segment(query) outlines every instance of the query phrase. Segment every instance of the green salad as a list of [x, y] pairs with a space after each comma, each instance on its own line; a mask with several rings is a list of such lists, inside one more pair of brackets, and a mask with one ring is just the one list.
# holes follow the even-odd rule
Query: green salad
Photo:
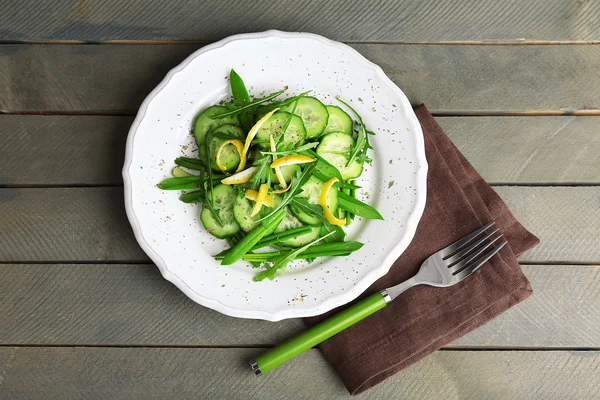
[[368, 130], [359, 114], [343, 100], [338, 101], [355, 115], [356, 121], [338, 105], [326, 105], [306, 92], [283, 100], [277, 99], [284, 93], [280, 90], [265, 97], [251, 99], [242, 78], [232, 69], [230, 75], [232, 101], [207, 107], [194, 120], [193, 133], [198, 149], [198, 158], [178, 157], [171, 176], [156, 185], [162, 190], [184, 190], [179, 199], [186, 203], [202, 203], [200, 219], [205, 229], [213, 236], [227, 240], [230, 247], [214, 257], [226, 266], [242, 259], [261, 269], [253, 280], [274, 279], [278, 272], [282, 274], [288, 264], [297, 259], [312, 261], [318, 257], [347, 255], [362, 248], [362, 242], [346, 241], [343, 227], [350, 225], [356, 216], [369, 219], [384, 219], [377, 210], [356, 198], [357, 182], [365, 163], [369, 163], [369, 136], [375, 134]]

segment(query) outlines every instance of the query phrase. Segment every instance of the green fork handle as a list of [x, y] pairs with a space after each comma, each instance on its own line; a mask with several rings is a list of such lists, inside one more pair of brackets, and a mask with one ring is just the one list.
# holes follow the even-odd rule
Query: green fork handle
[[389, 297], [385, 291], [374, 293], [374, 294], [364, 299], [326, 320], [318, 324], [298, 335], [261, 354], [254, 360], [250, 362], [252, 368], [257, 375], [265, 374], [280, 365], [342, 331], [386, 306], [389, 301]]

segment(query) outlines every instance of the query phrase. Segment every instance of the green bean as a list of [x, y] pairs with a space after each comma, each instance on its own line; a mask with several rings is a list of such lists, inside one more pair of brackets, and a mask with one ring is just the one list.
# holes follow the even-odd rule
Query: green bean
[[[313, 228], [309, 227], [299, 227], [266, 236], [262, 239], [254, 246], [249, 251], [254, 251], [264, 247], [278, 243], [280, 241], [292, 238], [308, 233]], [[217, 259], [222, 259], [232, 250], [231, 248], [225, 250], [218, 254], [214, 256], [216, 260]]]
[[221, 262], [221, 265], [230, 265], [242, 258], [250, 250], [264, 237], [270, 234], [279, 224], [283, 219], [286, 212], [284, 208], [275, 213], [265, 221], [265, 223], [257, 227], [232, 248], [230, 252], [225, 256]]
[[167, 178], [157, 184], [157, 187], [163, 190], [174, 190], [193, 189], [197, 188], [199, 183], [201, 183], [202, 179], [200, 176], [186, 176], [188, 177]]
[[384, 220], [383, 216], [373, 207], [358, 200], [348, 195], [343, 192], [338, 192], [338, 206], [359, 216], [364, 218], [371, 219], [377, 219]]
[[179, 166], [194, 170], [205, 170], [208, 168], [204, 162], [202, 160], [189, 158], [187, 157], [179, 157], [175, 159], [175, 163]]
[[198, 203], [204, 201], [204, 195], [203, 191], [199, 190], [194, 191], [190, 192], [180, 195], [179, 200], [185, 203]]

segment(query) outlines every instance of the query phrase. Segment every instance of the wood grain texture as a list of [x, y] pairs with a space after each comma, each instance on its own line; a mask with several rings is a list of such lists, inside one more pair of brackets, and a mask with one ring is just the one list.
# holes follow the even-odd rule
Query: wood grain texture
[[[346, 399], [349, 395], [334, 372], [315, 349], [262, 377], [257, 377], [250, 371], [247, 361], [259, 353], [261, 349], [164, 349], [64, 348], [7, 348], [0, 348], [0, 388], [8, 399], [34, 398], [55, 399], [95, 399], [100, 398], [123, 399], [207, 398], [226, 399]], [[404, 398], [411, 399], [539, 399], [548, 400], [579, 399], [596, 399], [600, 394], [597, 376], [600, 366], [600, 352], [465, 352], [444, 351], [437, 352], [361, 395], [360, 399]]]
[[153, 265], [36, 265], [21, 264], [17, 265], [0, 265], [0, 344], [76, 344], [92, 345], [96, 344], [147, 345], [273, 345], [302, 330], [304, 326], [300, 320], [290, 320], [273, 323], [265, 321], [232, 318], [196, 304], [160, 275], [157, 267]]
[[495, 189], [507, 204], [518, 220], [541, 240], [540, 244], [525, 254], [520, 260], [532, 262], [542, 262], [552, 260], [577, 264], [579, 262], [600, 263], [600, 247], [597, 242], [600, 235], [600, 187], [531, 187], [527, 188], [509, 187], [496, 187]]
[[129, 117], [75, 116], [37, 116], [3, 115], [0, 119], [0, 139], [2, 143], [3, 155], [0, 159], [0, 184], [84, 185], [101, 185], [122, 184], [121, 172], [125, 151], [125, 143], [133, 118]]
[[[86, 261], [105, 260], [146, 261], [147, 259], [135, 241], [124, 212], [122, 188], [58, 188], [12, 189], [0, 189], [0, 261]], [[495, 187], [498, 192], [521, 222], [541, 239], [541, 244], [522, 257], [523, 261], [585, 263], [600, 262], [600, 248], [597, 244], [597, 239], [600, 235], [600, 213], [594, 212], [599, 206], [600, 187]]]
[[67, 189], [0, 189], [0, 261], [23, 261], [32, 260], [41, 261], [64, 260], [148, 260], [135, 241], [133, 233], [125, 215], [122, 188], [71, 188]]
[[[501, 46], [353, 44], [354, 48], [381, 67], [407, 95], [413, 104], [425, 103], [434, 111], [456, 113], [472, 113], [530, 111], [562, 111], [568, 113], [578, 110], [600, 109], [600, 82], [597, 78], [597, 67], [600, 63], [600, 46], [590, 45], [546, 46]], [[64, 45], [2, 45], [0, 49], [0, 112], [73, 112], [134, 113], [144, 98], [160, 81], [169, 69], [175, 66], [199, 46], [132, 45], [97, 46]]]
[[[7, 345], [121, 345], [125, 346], [174, 345], [197, 346], [271, 346], [281, 342], [304, 329], [303, 323], [297, 319], [274, 322], [231, 318], [195, 304], [171, 284], [163, 279], [155, 265], [0, 265], [0, 343]], [[489, 323], [454, 342], [448, 347], [489, 348], [560, 348], [600, 348], [600, 326], [596, 323], [600, 318], [600, 268], [593, 266], [536, 266], [522, 266], [534, 289], [534, 295]]]
[[599, 40], [600, 6], [595, 2], [540, 0], [522, 2], [487, 0], [475, 3], [464, 0], [459, 1], [423, 2], [416, 0], [393, 1], [387, 0], [345, 2], [341, 0], [332, 0], [325, 4], [315, 0], [282, 0], [277, 2], [241, 0], [234, 3], [212, 0], [204, 1], [200, 4], [187, 1], [173, 1], [169, 2], [136, 0], [121, 2], [117, 0], [99, 1], [82, 0], [69, 2], [35, 0], [18, 7], [7, 0], [0, 2], [4, 11], [0, 17], [4, 40], [155, 40], [172, 39], [195, 40], [213, 40], [237, 33], [277, 29], [314, 32], [339, 40], [368, 41], [502, 40], [536, 39], [547, 40]]
[[[600, 184], [600, 154], [597, 150], [600, 139], [598, 117], [436, 117], [437, 120], [454, 142], [488, 182], [502, 184], [577, 183]], [[14, 184], [25, 185], [117, 185], [122, 183], [121, 173], [126, 137], [133, 119], [132, 117], [104, 116], [58, 116], [0, 115], [0, 136], [5, 156], [0, 158], [0, 185]]]
[[600, 154], [597, 150], [600, 146], [600, 118], [595, 117], [438, 117], [436, 119], [448, 135], [461, 151], [488, 183], [551, 184], [564, 184], [575, 183], [600, 184]]

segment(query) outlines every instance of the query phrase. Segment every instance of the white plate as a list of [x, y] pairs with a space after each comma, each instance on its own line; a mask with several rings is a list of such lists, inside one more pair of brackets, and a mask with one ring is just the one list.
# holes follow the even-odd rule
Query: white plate
[[[163, 276], [196, 302], [231, 316], [271, 320], [318, 315], [353, 300], [386, 272], [412, 240], [425, 205], [427, 165], [421, 128], [406, 96], [385, 75], [382, 70], [348, 46], [312, 34], [269, 31], [261, 33], [236, 35], [200, 49], [171, 71], [161, 83], [144, 101], [129, 133], [124, 170], [125, 203], [128, 216], [139, 244], [159, 268]], [[204, 229], [199, 220], [200, 206], [181, 203], [178, 199], [180, 192], [159, 190], [155, 185], [170, 174], [177, 156], [194, 156], [196, 148], [190, 133], [194, 117], [204, 108], [230, 96], [227, 76], [232, 67], [242, 76], [252, 95], [258, 96], [287, 87], [287, 97], [309, 89], [325, 103], [338, 104], [335, 97], [339, 96], [349, 102], [363, 117], [368, 127], [378, 134], [370, 139], [376, 150], [370, 154], [374, 160], [359, 179], [359, 197], [379, 210], [386, 221], [369, 221], [358, 218], [348, 232], [347, 240], [358, 240], [366, 245], [348, 257], [326, 258], [289, 267], [283, 276], [258, 283], [251, 281], [257, 270], [242, 262], [229, 266], [220, 266], [211, 256], [226, 248], [226, 242], [212, 237]]]

